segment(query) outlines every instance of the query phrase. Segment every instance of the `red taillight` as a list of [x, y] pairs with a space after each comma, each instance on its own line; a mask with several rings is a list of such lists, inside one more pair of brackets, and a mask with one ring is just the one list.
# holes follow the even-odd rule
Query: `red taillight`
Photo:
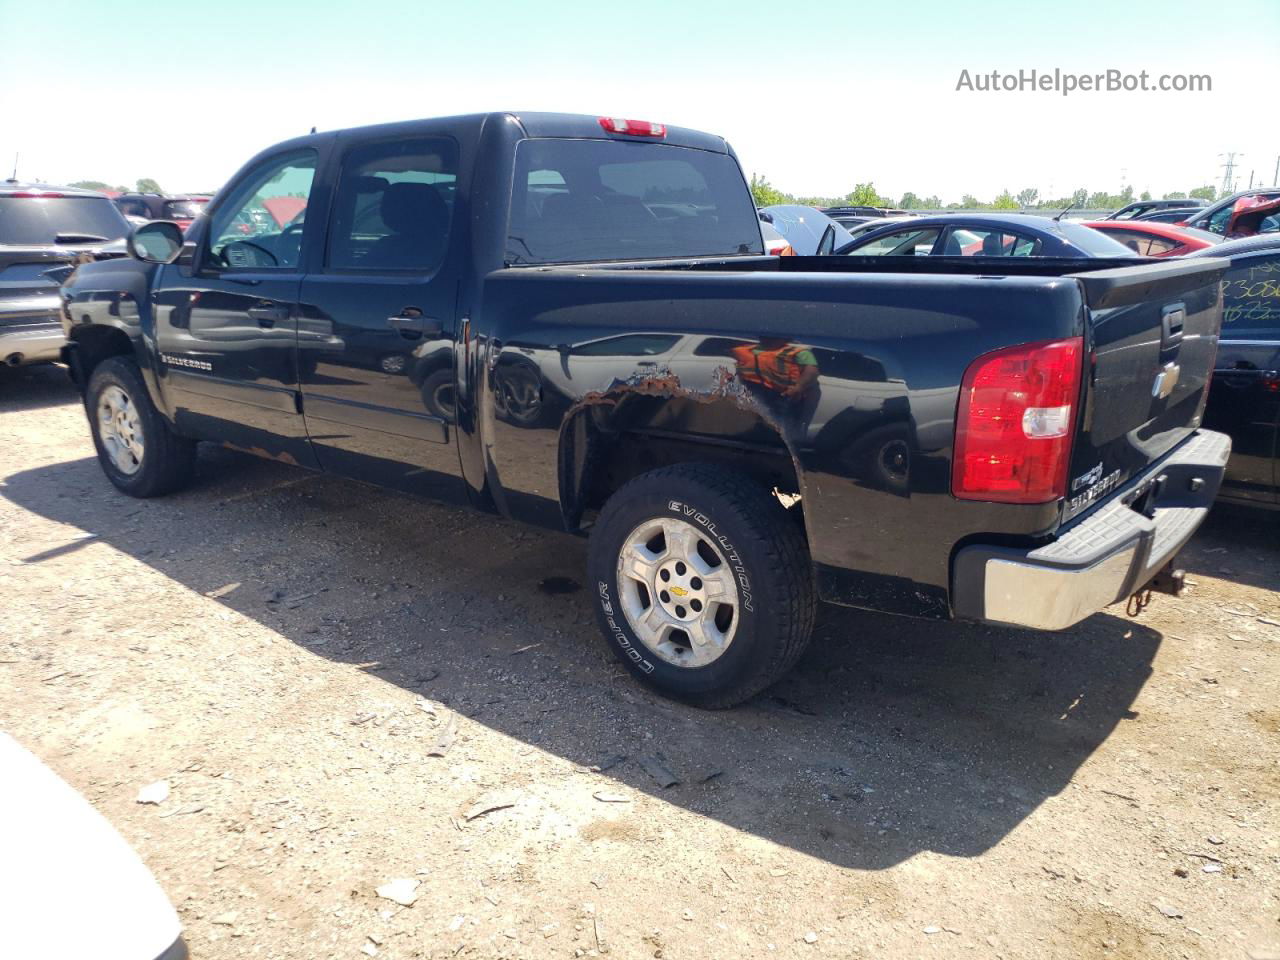
[[608, 117], [599, 117], [599, 124], [606, 132], [618, 134], [664, 138], [666, 134], [666, 127], [662, 124], [639, 120]]
[[956, 498], [1016, 503], [1042, 503], [1064, 497], [1082, 369], [1082, 337], [1065, 340], [1025, 344], [985, 354], [973, 362], [964, 374], [957, 414], [952, 489]]

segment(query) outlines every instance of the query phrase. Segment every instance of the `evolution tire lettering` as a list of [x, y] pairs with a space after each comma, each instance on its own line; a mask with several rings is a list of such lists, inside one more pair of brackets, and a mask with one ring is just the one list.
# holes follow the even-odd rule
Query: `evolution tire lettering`
[[732, 566], [742, 592], [742, 607], [749, 612], [754, 612], [752, 590], [750, 580], [742, 561], [735, 547], [717, 529], [715, 525], [707, 516], [688, 505], [672, 500], [667, 504], [670, 510], [692, 520], [704, 528], [707, 532], [721, 547], [728, 563]]
[[626, 657], [636, 664], [644, 673], [651, 673], [654, 667], [631, 642], [617, 622], [607, 583], [603, 581], [598, 581], [598, 590], [601, 606], [608, 627], [615, 641], [623, 651]]

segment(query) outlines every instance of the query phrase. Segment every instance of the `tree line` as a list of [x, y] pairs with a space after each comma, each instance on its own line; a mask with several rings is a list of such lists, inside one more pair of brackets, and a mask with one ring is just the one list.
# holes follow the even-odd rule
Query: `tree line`
[[135, 181], [135, 189], [122, 185], [112, 186], [103, 181], [87, 180], [72, 182], [69, 186], [76, 188], [99, 191], [109, 191], [123, 193], [148, 193], [163, 194], [164, 192], [156, 180], [149, 178], [142, 178]]
[[[1146, 201], [1154, 198], [1148, 190], [1136, 195], [1133, 186], [1125, 186], [1120, 192], [1090, 191], [1083, 187], [1066, 196], [1043, 199], [1036, 188], [1026, 188], [1015, 193], [1005, 190], [991, 200], [983, 201], [970, 194], [963, 195], [960, 201], [943, 204], [937, 195], [922, 196], [907, 191], [897, 201], [879, 193], [871, 182], [859, 183], [848, 194], [838, 197], [800, 196], [787, 193], [773, 186], [764, 175], [752, 174], [750, 185], [757, 207], [781, 204], [799, 204], [818, 207], [839, 206], [865, 206], [906, 209], [980, 209], [1003, 210], [1047, 209], [1060, 210], [1069, 206], [1080, 209], [1115, 209], [1137, 200]], [[1221, 195], [1211, 184], [1189, 190], [1165, 193], [1161, 199], [1181, 199], [1213, 201]]]

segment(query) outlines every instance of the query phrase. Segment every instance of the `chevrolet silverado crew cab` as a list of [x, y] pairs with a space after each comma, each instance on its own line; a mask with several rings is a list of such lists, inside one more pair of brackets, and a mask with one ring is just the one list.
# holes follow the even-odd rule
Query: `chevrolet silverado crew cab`
[[[809, 641], [817, 600], [894, 613], [1061, 630], [1162, 578], [1207, 512], [1222, 476], [1230, 441], [1200, 427], [1221, 321], [1221, 262], [997, 258], [766, 257], [754, 205], [735, 155], [721, 137], [634, 120], [531, 113], [494, 113], [313, 134], [272, 147], [248, 162], [186, 233], [162, 221], [134, 229], [131, 258], [80, 266], [62, 288], [67, 363], [81, 389], [101, 465], [113, 485], [138, 498], [176, 491], [192, 475], [196, 441], [214, 441], [277, 460], [459, 502], [533, 524], [589, 534], [588, 579], [604, 640], [636, 677], [665, 693], [704, 706], [731, 706], [769, 685], [794, 663]], [[235, 225], [287, 207], [275, 230], [246, 236]]]

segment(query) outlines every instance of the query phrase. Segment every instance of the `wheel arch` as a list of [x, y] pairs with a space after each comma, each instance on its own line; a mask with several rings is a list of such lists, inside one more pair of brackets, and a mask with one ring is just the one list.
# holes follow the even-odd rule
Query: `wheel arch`
[[785, 426], [753, 396], [745, 391], [698, 394], [671, 386], [637, 388], [616, 388], [588, 397], [568, 409], [560, 424], [557, 468], [561, 511], [566, 530], [581, 531], [612, 494], [633, 478], [651, 470], [680, 463], [709, 463], [745, 474], [778, 497], [804, 528], [804, 473]]

